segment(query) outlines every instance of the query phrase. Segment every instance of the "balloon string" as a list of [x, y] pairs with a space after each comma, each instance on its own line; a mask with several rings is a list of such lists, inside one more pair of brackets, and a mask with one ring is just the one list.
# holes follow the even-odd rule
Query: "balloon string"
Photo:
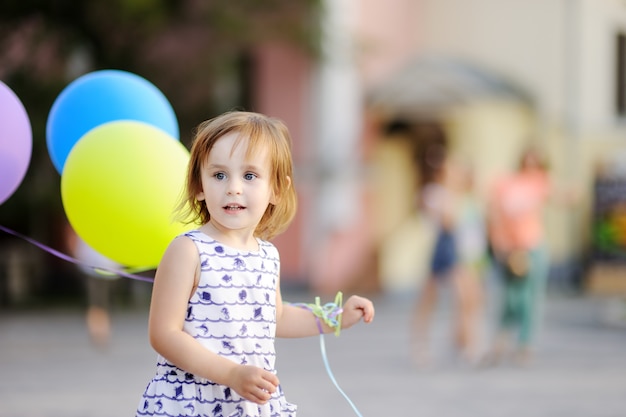
[[336, 388], [342, 395], [352, 408], [357, 416], [362, 417], [362, 415], [359, 411], [356, 406], [346, 393], [342, 390], [334, 376], [330, 367], [326, 352], [325, 342], [323, 334], [320, 334], [320, 345], [321, 355], [328, 375], [331, 380]]
[[343, 295], [340, 290], [336, 295], [334, 302], [329, 302], [322, 306], [320, 303], [320, 297], [315, 297], [315, 303], [289, 303], [292, 305], [308, 310], [315, 316], [318, 321], [318, 325], [321, 335], [323, 332], [319, 319], [323, 320], [330, 328], [334, 329], [335, 336], [340, 336], [342, 314], [343, 310], [342, 305]]
[[15, 231], [0, 225], [0, 230], [6, 233], [20, 238], [45, 251], [50, 254], [68, 262], [74, 263], [74, 264], [89, 268], [99, 273], [109, 275], [119, 275], [119, 276], [131, 279], [148, 282], [152, 282], [155, 280], [150, 277], [145, 277], [133, 274], [129, 272], [103, 267], [89, 265], [50, 247]]
[[343, 310], [342, 305], [343, 295], [340, 290], [336, 296], [334, 302], [329, 302], [322, 306], [320, 303], [320, 297], [315, 297], [315, 303], [290, 303], [288, 304], [311, 311], [316, 318], [320, 332], [320, 348], [322, 359], [324, 363], [327, 374], [336, 388], [349, 404], [357, 416], [362, 417], [362, 415], [359, 411], [356, 406], [346, 393], [342, 390], [334, 376], [330, 367], [326, 351], [324, 335], [319, 319], [323, 320], [330, 328], [334, 329], [335, 336], [339, 336], [341, 328], [341, 322]]

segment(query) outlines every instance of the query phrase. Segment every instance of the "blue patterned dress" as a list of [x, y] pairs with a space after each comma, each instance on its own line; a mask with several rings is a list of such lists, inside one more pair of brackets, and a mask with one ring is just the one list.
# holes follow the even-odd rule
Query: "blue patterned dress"
[[[201, 273], [197, 289], [189, 301], [183, 329], [208, 349], [235, 362], [260, 367], [275, 373], [276, 289], [280, 265], [279, 253], [273, 244], [259, 239], [259, 252], [240, 251], [223, 245], [199, 231], [195, 230], [184, 234], [194, 242], [198, 250], [201, 263]], [[172, 364], [159, 355], [157, 359], [157, 369], [155, 377], [150, 381], [139, 404], [136, 416], [157, 416], [248, 417], [296, 417], [296, 406], [286, 402], [280, 386], [267, 404], [259, 405], [245, 400], [230, 388], [190, 374]]]

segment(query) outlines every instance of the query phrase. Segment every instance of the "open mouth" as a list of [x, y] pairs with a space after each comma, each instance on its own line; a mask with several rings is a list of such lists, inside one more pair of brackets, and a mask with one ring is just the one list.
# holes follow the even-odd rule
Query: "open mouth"
[[225, 210], [230, 211], [237, 211], [245, 209], [245, 207], [240, 205], [234, 204], [230, 205], [227, 205], [223, 207]]

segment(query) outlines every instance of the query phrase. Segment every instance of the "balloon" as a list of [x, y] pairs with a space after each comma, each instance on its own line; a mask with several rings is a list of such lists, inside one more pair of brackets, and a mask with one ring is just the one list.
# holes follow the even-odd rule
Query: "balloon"
[[32, 132], [29, 117], [22, 103], [12, 90], [0, 81], [0, 204], [7, 200], [16, 190], [23, 180], [29, 165], [32, 152]]
[[182, 143], [173, 139], [162, 130], [146, 123], [134, 121], [116, 121], [106, 123], [91, 130], [78, 141], [68, 156], [61, 177], [61, 198], [68, 220], [78, 235], [90, 246], [105, 257], [129, 267], [156, 267], [170, 241], [189, 227], [173, 220], [173, 212], [184, 185], [189, 153]]
[[102, 70], [89, 73], [76, 79], [63, 90], [52, 105], [47, 121], [46, 131], [48, 151], [53, 164], [59, 173], [62, 173], [67, 156], [78, 140], [90, 130], [104, 123], [120, 120], [142, 121], [160, 128], [177, 140], [179, 139], [178, 123], [172, 107], [162, 92], [144, 78], [128, 72], [117, 70]]

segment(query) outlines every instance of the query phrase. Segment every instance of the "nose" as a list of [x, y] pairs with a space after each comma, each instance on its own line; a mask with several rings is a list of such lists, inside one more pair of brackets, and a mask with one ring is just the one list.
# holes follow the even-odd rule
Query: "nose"
[[236, 179], [231, 179], [228, 183], [227, 194], [230, 195], [237, 195], [241, 194], [242, 190], [242, 185], [240, 180], [235, 178]]

